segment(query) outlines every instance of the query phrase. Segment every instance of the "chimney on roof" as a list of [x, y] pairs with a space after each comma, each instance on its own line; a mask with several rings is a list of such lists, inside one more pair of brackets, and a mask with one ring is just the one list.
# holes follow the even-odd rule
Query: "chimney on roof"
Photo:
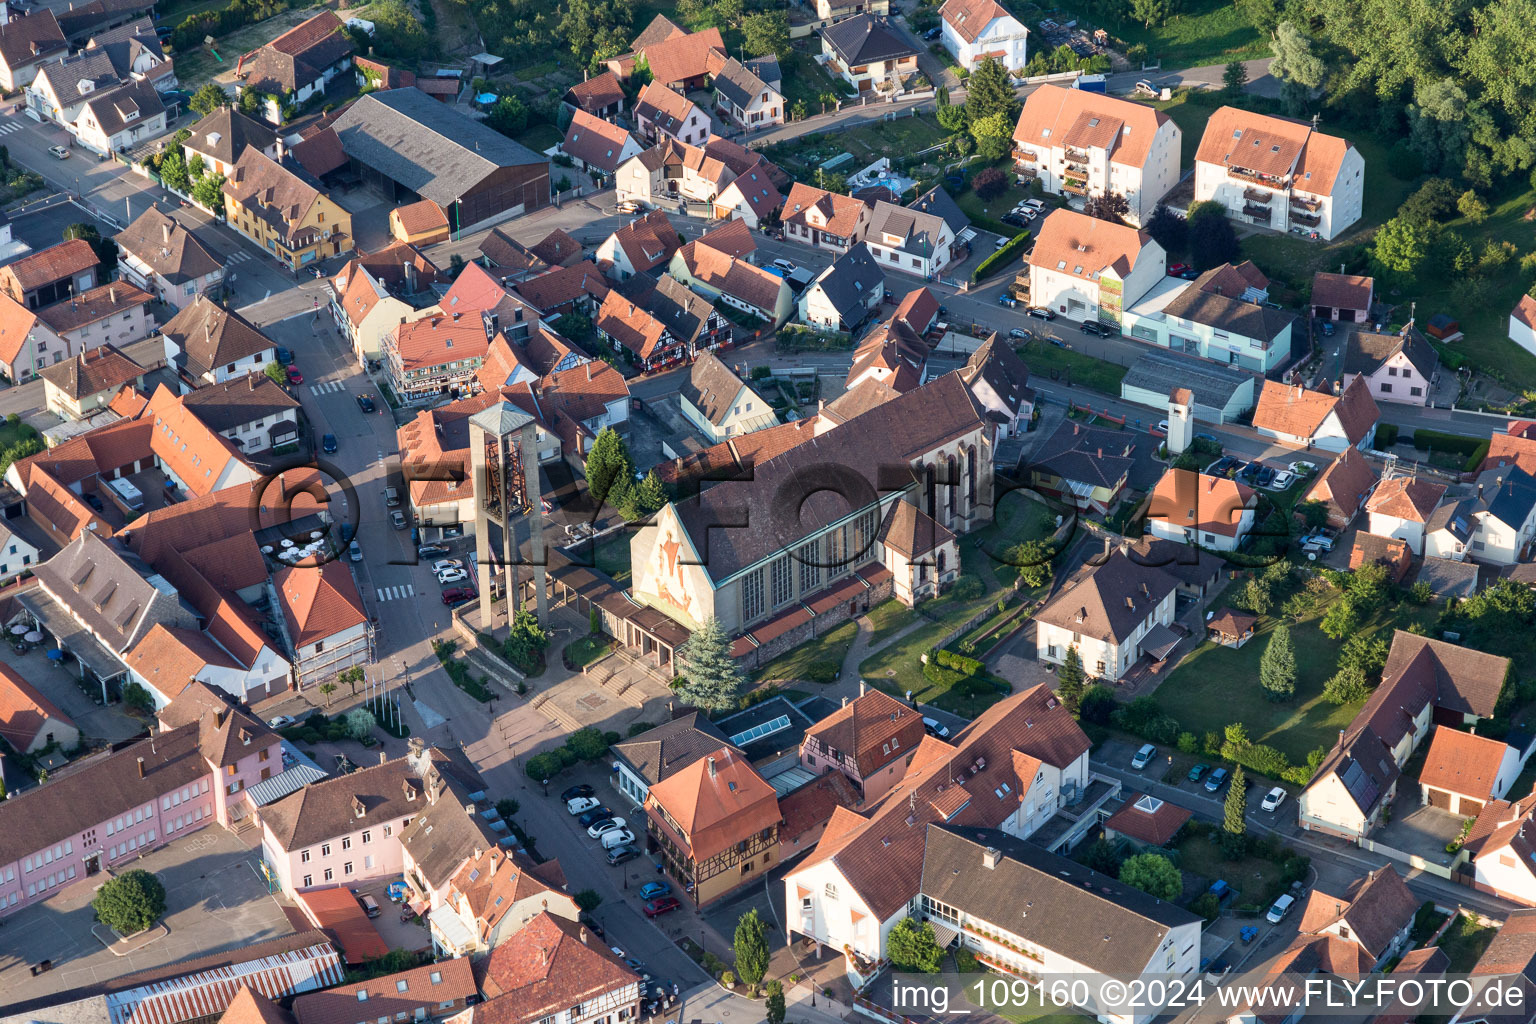
[[994, 847], [986, 847], [983, 852], [982, 862], [982, 866], [989, 870], [995, 869], [1000, 856], [1000, 851]]
[[141, 780], [146, 777], [145, 759], [142, 757], [137, 757], [137, 766], [138, 776]]
[[109, 302], [114, 305], [116, 301], [115, 285], [109, 286]]
[[276, 138], [275, 149], [275, 158], [277, 163], [281, 164], [286, 156], [287, 150], [285, 141], [281, 135]]
[[844, 709], [848, 706], [848, 699], [846, 695], [841, 698], [841, 705]]
[[714, 756], [709, 756], [707, 759], [707, 768], [709, 776], [712, 779], [716, 777], [716, 760]]
[[587, 928], [584, 926], [580, 928], [579, 937], [580, 942], [584, 945], [588, 945], [588, 933]]
[[250, 372], [247, 377], [249, 390], [254, 392], [256, 385], [255, 372]]
[[381, 751], [379, 755], [379, 762], [381, 765], [386, 763], [388, 759], [386, 752]]

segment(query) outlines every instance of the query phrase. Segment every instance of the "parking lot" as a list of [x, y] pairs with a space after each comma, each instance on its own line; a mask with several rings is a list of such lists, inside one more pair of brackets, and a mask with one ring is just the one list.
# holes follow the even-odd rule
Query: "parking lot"
[[[8, 1004], [85, 986], [198, 955], [211, 954], [276, 938], [295, 930], [256, 869], [257, 853], [215, 824], [148, 854], [132, 866], [156, 873], [166, 888], [168, 911], [163, 920], [167, 934], [127, 955], [117, 956], [103, 947], [91, 931], [95, 918], [89, 902], [105, 874], [62, 890], [56, 897], [9, 915], [0, 929], [0, 1004]], [[54, 969], [33, 978], [28, 967], [45, 959], [53, 961]]]

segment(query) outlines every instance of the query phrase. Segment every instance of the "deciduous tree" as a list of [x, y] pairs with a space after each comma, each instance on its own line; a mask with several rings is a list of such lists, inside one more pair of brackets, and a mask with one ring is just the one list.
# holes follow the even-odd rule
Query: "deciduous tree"
[[1182, 891], [1182, 877], [1178, 868], [1163, 853], [1149, 851], [1127, 858], [1121, 865], [1118, 878], [1122, 882], [1162, 900], [1170, 901], [1178, 897]]
[[920, 923], [909, 917], [901, 920], [889, 933], [887, 941], [887, 950], [892, 967], [897, 971], [909, 973], [936, 973], [942, 968], [943, 950], [939, 947], [932, 924], [928, 922]]
[[98, 920], [124, 936], [141, 932], [150, 927], [166, 912], [166, 893], [163, 885], [155, 875], [145, 870], [133, 869], [105, 882], [91, 901]]
[[788, 57], [791, 51], [787, 13], [781, 10], [755, 12], [741, 19], [741, 29], [743, 36], [743, 47], [748, 56], [776, 56], [782, 59]]
[[735, 956], [735, 967], [737, 975], [751, 990], [761, 982], [769, 963], [770, 953], [766, 938], [766, 927], [754, 908], [749, 910], [738, 920], [733, 939], [733, 949]]

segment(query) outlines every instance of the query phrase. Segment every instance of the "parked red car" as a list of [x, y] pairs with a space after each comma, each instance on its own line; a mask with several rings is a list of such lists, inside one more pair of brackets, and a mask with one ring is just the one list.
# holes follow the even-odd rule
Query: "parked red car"
[[670, 911], [679, 909], [682, 903], [675, 897], [665, 896], [646, 902], [643, 908], [647, 917], [653, 918]]
[[300, 370], [295, 366], [290, 365], [286, 369], [287, 377], [290, 383], [295, 384], [302, 384], [304, 381], [304, 377]]
[[1176, 277], [1180, 275], [1184, 272], [1191, 269], [1190, 265], [1182, 263], [1178, 263], [1167, 266], [1166, 270], [1167, 276], [1172, 276]]
[[441, 594], [442, 600], [445, 605], [450, 605], [460, 602], [470, 600], [476, 596], [476, 590], [471, 587], [451, 587], [443, 590]]

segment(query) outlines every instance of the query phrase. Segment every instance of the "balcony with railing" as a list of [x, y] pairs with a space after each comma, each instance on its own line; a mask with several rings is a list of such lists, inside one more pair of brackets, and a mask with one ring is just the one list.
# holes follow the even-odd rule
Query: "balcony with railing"
[[1086, 180], [1075, 178], [1065, 178], [1062, 183], [1062, 190], [1077, 195], [1084, 196], [1088, 195]]
[[1301, 196], [1293, 194], [1290, 198], [1290, 204], [1292, 208], [1299, 209], [1314, 213], [1320, 211], [1322, 201], [1318, 200], [1305, 198]]
[[1229, 166], [1227, 170], [1228, 176], [1235, 179], [1252, 183], [1272, 189], [1282, 190], [1287, 188], [1286, 179], [1253, 171], [1242, 168]]
[[1086, 151], [1071, 146], [1063, 147], [1064, 156], [1067, 161], [1084, 164], [1088, 162], [1089, 156]]
[[1251, 204], [1245, 204], [1243, 211], [1244, 215], [1266, 224], [1270, 223], [1272, 216], [1272, 211], [1266, 206], [1262, 206]]
[[1321, 220], [1320, 214], [1306, 213], [1293, 211], [1290, 216], [1291, 222], [1313, 228], [1320, 226]]
[[1267, 204], [1274, 198], [1274, 193], [1265, 190], [1250, 188], [1245, 188], [1243, 193], [1244, 199], [1250, 202], [1260, 204]]

